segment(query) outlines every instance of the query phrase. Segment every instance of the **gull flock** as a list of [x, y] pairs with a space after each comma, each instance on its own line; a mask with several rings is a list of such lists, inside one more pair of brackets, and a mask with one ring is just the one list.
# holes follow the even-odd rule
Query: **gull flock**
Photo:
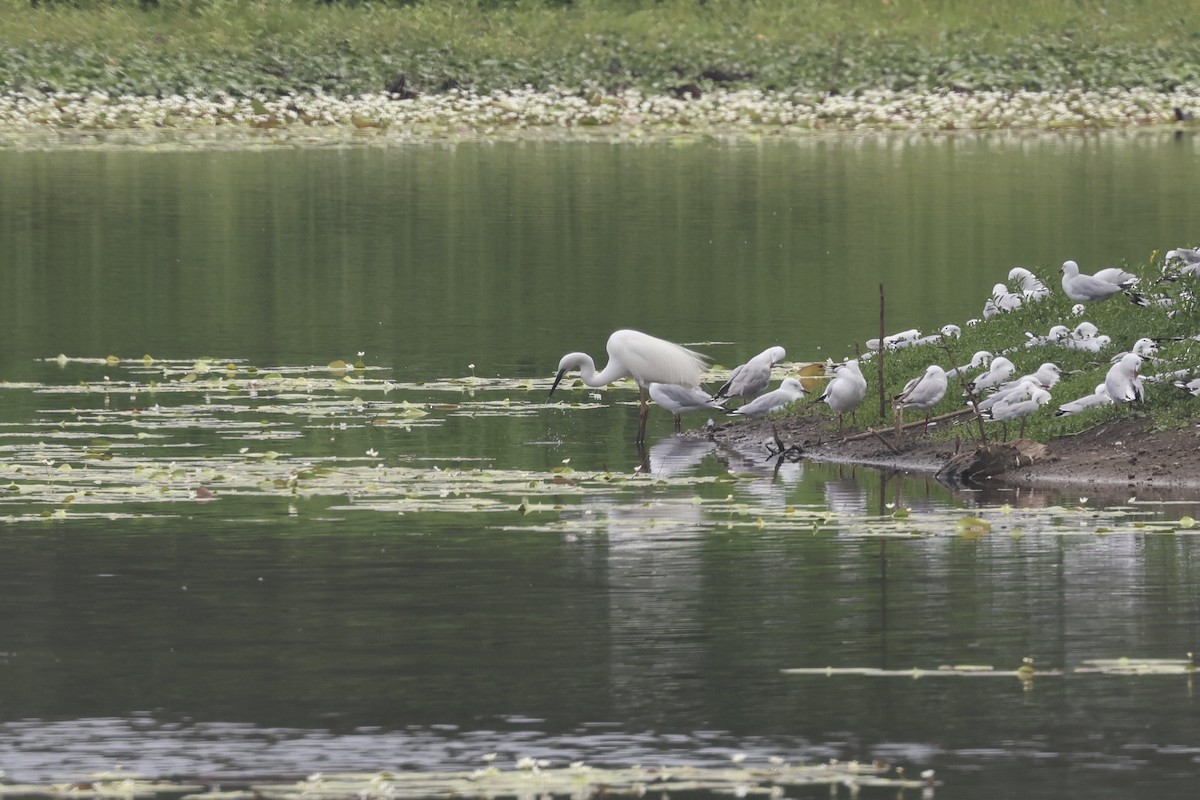
[[[773, 345], [733, 369], [725, 383], [711, 394], [699, 386], [699, 369], [707, 361], [702, 355], [641, 332], [615, 331], [608, 343], [609, 365], [597, 375], [590, 356], [571, 352], [561, 360], [555, 388], [567, 370], [581, 368], [584, 382], [593, 387], [624, 377], [632, 378], [644, 392], [639, 442], [644, 441], [645, 395], [673, 415], [677, 431], [681, 415], [701, 411], [725, 413], [733, 417], [761, 417], [785, 408], [809, 393], [797, 377], [785, 377], [777, 388], [768, 392], [773, 368], [787, 356], [783, 346]], [[946, 367], [931, 363], [892, 399], [898, 430], [906, 410], [924, 411], [927, 429], [932, 411], [954, 387], [961, 387], [964, 402], [986, 421], [1020, 422], [1022, 435], [1026, 418], [1054, 404], [1053, 390], [1063, 376], [1063, 370], [1051, 360], [1020, 376], [1016, 365], [1028, 350], [1059, 347], [1099, 354], [1113, 348], [1113, 339], [1088, 320], [1057, 322], [1045, 334], [1025, 333], [1025, 339], [997, 353], [978, 351], [964, 364]], [[1200, 380], [1190, 368], [1175, 369], [1158, 358], [1158, 342], [1146, 335], [1110, 357], [1092, 393], [1058, 402], [1053, 414], [1065, 417], [1112, 404], [1141, 403], [1145, 398], [1146, 384], [1172, 385], [1200, 397]], [[1077, 262], [1068, 259], [1060, 268], [1062, 293], [1075, 304], [1070, 311], [1073, 318], [1085, 315], [1090, 306], [1120, 297], [1141, 308], [1166, 308], [1168, 317], [1176, 312], [1171, 307], [1180, 300], [1196, 303], [1186, 284], [1174, 295], [1138, 291], [1141, 278], [1120, 268], [1106, 268], [1091, 274], [1081, 272]], [[963, 335], [958, 325], [945, 325], [937, 334], [925, 335], [914, 329], [867, 341], [868, 352], [860, 358], [826, 366], [828, 382], [817, 399], [837, 414], [840, 434], [846, 414], [853, 416], [869, 390], [860, 361], [867, 361], [880, 352], [951, 341]], [[1029, 270], [1015, 266], [1004, 283], [997, 283], [981, 312], [985, 319], [1050, 299], [1053, 291]], [[1200, 248], [1176, 248], [1165, 253], [1162, 276], [1154, 286], [1200, 275]]]

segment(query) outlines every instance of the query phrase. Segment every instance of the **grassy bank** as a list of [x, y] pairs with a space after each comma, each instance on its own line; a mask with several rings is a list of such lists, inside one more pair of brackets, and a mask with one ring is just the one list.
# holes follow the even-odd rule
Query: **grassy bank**
[[382, 2], [315, 4], [309, 0], [161, 0], [158, 7], [143, 8], [136, 0], [45, 2], [33, 8], [27, 0], [0, 0], [0, 91], [89, 92], [136, 95], [293, 93], [364, 94], [398, 87], [402, 75], [405, 89], [430, 94], [456, 87], [482, 92], [519, 88], [637, 88], [651, 95], [683, 86], [848, 93], [869, 89], [1049, 90], [1145, 87], [1160, 92], [1200, 83], [1200, 47], [1194, 3], [1183, 0], [1106, 3], [1066, 0], [981, 4], [967, 0], [779, 0], [637, 1], [489, 0], [394, 4]]
[[[1170, 430], [1192, 424], [1200, 410], [1200, 400], [1173, 385], [1175, 371], [1187, 371], [1189, 377], [1200, 374], [1200, 343], [1192, 338], [1200, 328], [1199, 278], [1185, 275], [1175, 282], [1161, 282], [1163, 259], [1157, 252], [1144, 264], [1122, 266], [1142, 278], [1137, 290], [1152, 302], [1147, 308], [1133, 304], [1121, 294], [1087, 306], [1078, 314], [1072, 314], [1073, 303], [1063, 294], [1056, 265], [1032, 269], [1050, 290], [1050, 296], [1012, 311], [981, 320], [985, 297], [979, 298], [979, 308], [965, 310], [963, 318], [943, 322], [961, 326], [961, 337], [885, 353], [884, 362], [884, 391], [888, 408], [880, 415], [876, 360], [862, 363], [869, 394], [857, 411], [858, 428], [892, 426], [891, 398], [900, 393], [908, 380], [921, 375], [930, 363], [948, 368], [969, 362], [975, 352], [982, 350], [1008, 357], [1016, 367], [1013, 379], [1034, 372], [1046, 361], [1060, 366], [1063, 378], [1050, 390], [1053, 399], [1027, 418], [1026, 437], [1042, 441], [1078, 433], [1102, 422], [1134, 416], [1148, 419], [1155, 430]], [[1145, 385], [1145, 403], [1108, 405], [1067, 416], [1054, 416], [1059, 406], [1089, 394], [1103, 381], [1114, 356], [1131, 348], [1143, 336], [1158, 341], [1158, 353], [1141, 366]], [[1044, 337], [1052, 326], [1061, 325], [1073, 329], [1086, 320], [1112, 341], [1095, 353], [1054, 343], [1029, 346], [1029, 334]], [[969, 416], [932, 428], [934, 437], [979, 439], [979, 423]], [[930, 411], [935, 416], [966, 408], [963, 383], [953, 378], [943, 400]], [[791, 414], [831, 414], [824, 404], [805, 402], [793, 407]], [[1000, 440], [1005, 429], [1000, 422], [985, 422], [985, 432], [990, 441]], [[906, 413], [905, 422], [921, 421], [925, 414], [912, 409]], [[1007, 425], [1008, 438], [1017, 436], [1018, 422]], [[968, 380], [984, 370], [970, 369]], [[968, 317], [980, 320], [968, 325]]]

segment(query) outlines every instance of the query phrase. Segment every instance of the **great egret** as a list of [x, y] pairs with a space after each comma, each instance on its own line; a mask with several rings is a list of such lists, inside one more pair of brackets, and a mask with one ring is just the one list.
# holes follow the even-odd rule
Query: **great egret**
[[780, 409], [801, 398], [806, 392], [799, 380], [792, 378], [785, 378], [778, 389], [762, 395], [743, 406], [730, 412], [733, 415], [752, 417], [763, 416]]
[[645, 394], [650, 383], [674, 384], [687, 387], [697, 387], [707, 360], [705, 356], [676, 344], [635, 330], [621, 329], [611, 334], [606, 345], [609, 360], [604, 369], [597, 374], [594, 359], [584, 352], [570, 352], [560, 359], [557, 375], [548, 396], [551, 396], [568, 370], [579, 369], [582, 381], [589, 387], [600, 387], [622, 378], [630, 378], [638, 384], [640, 400], [638, 443], [644, 443], [648, 406]]
[[651, 383], [648, 387], [648, 394], [654, 402], [674, 415], [674, 429], [679, 432], [681, 425], [681, 415], [703, 410], [725, 411], [718, 401], [712, 400], [708, 393], [702, 389], [662, 383]]
[[772, 367], [786, 356], [786, 350], [780, 346], [773, 346], [763, 351], [732, 371], [727, 382], [719, 388], [712, 398], [713, 400], [730, 399], [741, 397], [749, 399], [757, 396], [766, 388], [770, 381]]

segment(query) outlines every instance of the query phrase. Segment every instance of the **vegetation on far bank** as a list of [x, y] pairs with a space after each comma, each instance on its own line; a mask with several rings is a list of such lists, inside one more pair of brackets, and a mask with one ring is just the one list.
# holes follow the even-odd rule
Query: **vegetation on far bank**
[[[961, 337], [884, 353], [886, 411], [880, 416], [876, 360], [861, 362], [868, 385], [867, 395], [857, 412], [857, 430], [890, 428], [893, 424], [891, 401], [911, 378], [919, 377], [931, 363], [947, 369], [970, 362], [974, 353], [981, 350], [1008, 357], [1017, 367], [1012, 379], [1035, 372], [1042, 363], [1051, 362], [1062, 368], [1061, 380], [1050, 389], [1052, 399], [1027, 419], [1024, 436], [1043, 442], [1084, 431], [1106, 421], [1132, 417], [1146, 419], [1153, 430], [1170, 430], [1193, 424], [1200, 413], [1200, 400], [1175, 385], [1171, 373], [1186, 371], [1185, 381], [1200, 374], [1200, 318], [1200, 277], [1185, 274], [1175, 281], [1163, 281], [1163, 260], [1161, 251], [1144, 264], [1116, 264], [1142, 278], [1136, 290], [1152, 302], [1148, 307], [1136, 305], [1120, 294], [1086, 306], [1081, 314], [1072, 314], [1073, 303], [1064, 295], [1057, 266], [1045, 265], [1030, 268], [1050, 290], [1050, 296], [1010, 312], [981, 318], [986, 297], [979, 298], [979, 308], [966, 310], [962, 318], [942, 322], [961, 326]], [[1054, 415], [1060, 405], [1093, 393], [1097, 384], [1102, 383], [1115, 355], [1129, 351], [1140, 338], [1155, 339], [1159, 351], [1141, 367], [1146, 396], [1143, 403], [1107, 405], [1064, 417]], [[1029, 335], [1045, 337], [1052, 326], [1063, 325], [1072, 329], [1087, 320], [1112, 342], [1095, 353], [1052, 343], [1029, 347]], [[979, 423], [973, 415], [964, 415], [931, 428], [931, 436], [979, 440]], [[967, 408], [963, 382], [952, 377], [944, 399], [930, 411], [933, 417]], [[988, 442], [1016, 437], [1020, 422], [988, 422], [983, 423]], [[791, 415], [821, 414], [836, 418], [817, 398], [819, 386], [806, 401], [792, 406]], [[908, 409], [904, 423], [921, 421], [925, 413]], [[985, 370], [977, 368], [967, 370], [967, 381]], [[1088, 272], [1113, 265], [1091, 265]], [[847, 416], [847, 433], [853, 433]], [[968, 317], [979, 321], [967, 325]]]
[[136, 0], [0, 1], [0, 92], [101, 92], [149, 96], [319, 92], [339, 96], [395, 90], [435, 93], [456, 87], [482, 92], [520, 88], [636, 88], [656, 94], [691, 84], [702, 90], [718, 87], [847, 94], [867, 89], [1035, 90], [1145, 88], [1163, 92], [1200, 84], [1200, 39], [1192, 0], [1146, 0], [1136, 3], [1047, 0], [984, 4], [966, 0], [663, 0], [480, 0], [315, 2], [308, 0], [161, 0], [156, 7]]

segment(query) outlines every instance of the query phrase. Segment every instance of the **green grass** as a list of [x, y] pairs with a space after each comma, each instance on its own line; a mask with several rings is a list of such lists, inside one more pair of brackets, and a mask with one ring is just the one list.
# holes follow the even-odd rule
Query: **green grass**
[[[880, 416], [875, 362], [863, 365], [869, 392], [857, 415], [860, 426], [889, 427], [892, 423], [890, 399], [899, 393], [908, 379], [919, 376], [931, 362], [947, 368], [968, 362], [975, 351], [985, 350], [999, 355], [1003, 350], [1018, 369], [1014, 377], [1034, 372], [1041, 363], [1052, 362], [1063, 368], [1062, 380], [1051, 389], [1052, 400], [1027, 421], [1025, 437], [1042, 441], [1083, 431], [1105, 421], [1134, 415], [1148, 418], [1153, 429], [1175, 429], [1191, 423], [1200, 413], [1200, 401], [1168, 382], [1146, 385], [1146, 402], [1135, 405], [1108, 406], [1061, 418], [1052, 414], [1060, 405], [1090, 393], [1103, 381], [1113, 355], [1128, 350], [1142, 336], [1159, 340], [1158, 362], [1143, 365], [1142, 376], [1190, 367], [1200, 375], [1200, 341], [1171, 341], [1172, 337], [1190, 337], [1200, 330], [1200, 302], [1188, 299], [1189, 293], [1200, 295], [1200, 278], [1186, 277], [1175, 283], [1156, 283], [1161, 274], [1161, 258], [1153, 258], [1143, 265], [1119, 265], [1143, 278], [1138, 290], [1154, 298], [1174, 298], [1174, 306], [1139, 307], [1120, 295], [1088, 306], [1083, 314], [1074, 318], [1070, 313], [1073, 303], [1062, 293], [1058, 270], [1050, 267], [1033, 270], [1051, 290], [1051, 297], [1008, 314], [998, 315], [972, 326], [962, 326], [962, 338], [947, 341], [952, 357], [939, 345], [912, 347], [885, 354], [885, 393], [890, 405], [884, 417]], [[1109, 347], [1095, 354], [1054, 345], [1026, 347], [1026, 332], [1044, 336], [1052, 325], [1064, 324], [1071, 328], [1087, 319], [1113, 340]], [[933, 435], [946, 438], [978, 438], [978, 423], [966, 417], [962, 422], [944, 424]], [[966, 407], [962, 385], [953, 379], [944, 400], [930, 412], [936, 416]], [[989, 441], [1001, 439], [1002, 423], [987, 422], [986, 429]], [[804, 404], [797, 413], [821, 413], [829, 413], [823, 404]], [[921, 419], [917, 411], [908, 411], [905, 421], [910, 422]], [[1011, 422], [1007, 432], [1015, 438], [1019, 425]], [[986, 298], [981, 297], [973, 316], [978, 316]], [[945, 320], [961, 326], [964, 320]]]
[[123, 93], [304, 92], [315, 88], [339, 95], [379, 91], [401, 72], [415, 89], [429, 93], [454, 84], [486, 91], [531, 85], [537, 88], [634, 85], [658, 92], [688, 82], [809, 91], [850, 92], [871, 87], [919, 89], [953, 85], [982, 89], [1041, 89], [1143, 86], [1161, 89], [1200, 83], [1200, 40], [1193, 3], [1187, 0], [1100, 3], [1083, 0], [1039, 0], [985, 4], [963, 0], [663, 0], [511, 0], [444, 0], [403, 4], [376, 2], [316, 4], [308, 0], [162, 0], [159, 8], [142, 9], [136, 0], [46, 0], [35, 9], [25, 0], [0, 0], [0, 89], [82, 91], [97, 89]]

